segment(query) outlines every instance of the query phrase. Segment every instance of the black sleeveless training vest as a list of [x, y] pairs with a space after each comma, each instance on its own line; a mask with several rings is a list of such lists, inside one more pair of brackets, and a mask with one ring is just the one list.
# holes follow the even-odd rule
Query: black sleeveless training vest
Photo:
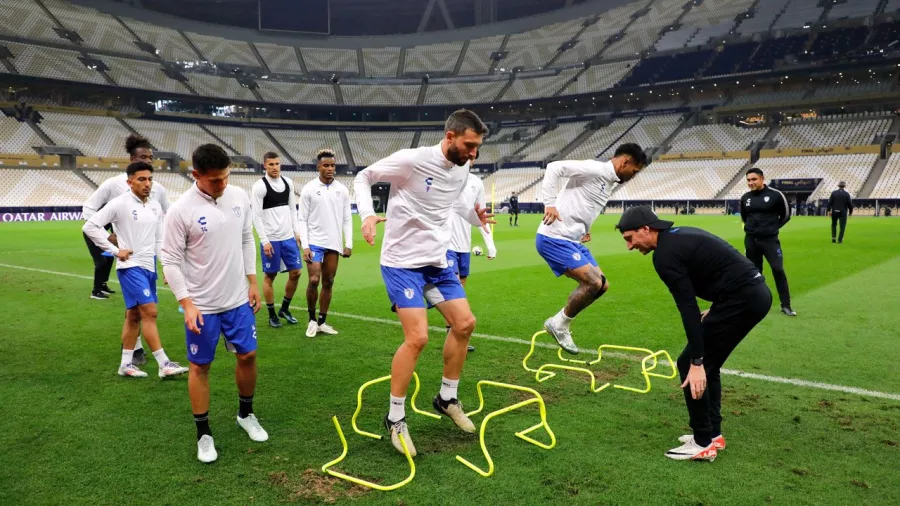
[[283, 183], [285, 188], [282, 192], [275, 192], [265, 176], [262, 179], [267, 189], [266, 195], [264, 196], [263, 203], [263, 209], [268, 209], [283, 206], [289, 206], [289, 200], [290, 188], [285, 179], [281, 177]]

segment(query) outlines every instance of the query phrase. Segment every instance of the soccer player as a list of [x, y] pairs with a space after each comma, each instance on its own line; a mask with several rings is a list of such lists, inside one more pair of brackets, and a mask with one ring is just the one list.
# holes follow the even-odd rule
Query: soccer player
[[[461, 215], [457, 213], [452, 213], [449, 218], [450, 234], [450, 240], [447, 255], [448, 266], [452, 268], [459, 278], [461, 285], [465, 287], [467, 278], [470, 272], [470, 266], [472, 243], [471, 235], [472, 225]], [[471, 173], [467, 175], [466, 186], [460, 197], [460, 201], [457, 205], [465, 209], [474, 208], [476, 204], [482, 208], [486, 208], [486, 199], [482, 180], [477, 176]], [[487, 247], [487, 258], [491, 260], [496, 257], [497, 251], [491, 232], [484, 227], [478, 226]]]
[[[519, 201], [516, 192], [512, 192], [509, 201], [510, 207], [510, 211], [509, 222], [510, 226], [518, 226], [519, 205]], [[515, 217], [515, 223], [513, 222]]]
[[[281, 175], [280, 156], [273, 152], [266, 152], [263, 157], [266, 175], [254, 184], [251, 189], [253, 218], [253, 223], [260, 241], [260, 248], [264, 273], [263, 294], [267, 306], [269, 326], [275, 328], [282, 326], [279, 318], [283, 318], [290, 324], [297, 324], [298, 320], [290, 313], [290, 304], [296, 290], [302, 268], [299, 245], [300, 231], [296, 213], [296, 199], [292, 180]], [[279, 272], [287, 271], [289, 278], [285, 285], [285, 294], [277, 315], [275, 310], [273, 282]]]
[[[83, 218], [88, 220], [109, 202], [120, 195], [131, 192], [128, 182], [128, 175], [124, 173], [108, 179], [101, 183], [85, 203], [83, 207]], [[105, 300], [115, 292], [108, 287], [108, 281], [113, 263], [113, 257], [107, 255], [84, 233], [84, 238], [94, 263], [94, 282], [91, 295], [92, 299]], [[125, 142], [125, 148], [130, 158], [130, 163], [141, 162], [152, 165], [154, 159], [152, 147], [149, 141], [144, 137], [136, 135], [129, 135]], [[151, 187], [150, 199], [159, 203], [163, 212], [167, 212], [169, 205], [166, 189], [160, 183], [154, 183]], [[133, 360], [134, 365], [140, 366], [146, 363], [146, 358], [142, 343], [139, 335], [135, 346]], [[115, 234], [111, 234], [108, 238], [110, 243], [115, 244], [116, 240]], [[104, 228], [109, 229], [108, 224], [103, 224]]]
[[[157, 326], [156, 261], [162, 242], [163, 211], [159, 203], [150, 199], [154, 167], [144, 162], [136, 162], [129, 165], [126, 172], [130, 191], [114, 198], [83, 225], [83, 232], [99, 248], [115, 256], [118, 260], [116, 267], [127, 310], [122, 333], [123, 350], [118, 375], [130, 377], [147, 377], [146, 373], [133, 364], [134, 350], [138, 335], [142, 331], [159, 366], [158, 375], [161, 379], [186, 373], [188, 369], [175, 362], [170, 361], [161, 345]], [[117, 237], [118, 246], [111, 243], [104, 227], [111, 223]]]
[[763, 268], [763, 256], [768, 261], [774, 278], [781, 305], [781, 312], [788, 316], [797, 316], [791, 307], [790, 292], [784, 266], [783, 252], [779, 238], [779, 231], [790, 219], [790, 205], [784, 193], [766, 186], [763, 171], [757, 168], [751, 168], [746, 173], [746, 180], [750, 191], [741, 196], [741, 217], [744, 224], [745, 238], [745, 253], [761, 273]]
[[[317, 165], [319, 176], [305, 185], [300, 192], [300, 204], [298, 221], [304, 261], [308, 264], [308, 283], [306, 294], [309, 319], [306, 333], [306, 337], [315, 337], [318, 332], [330, 335], [339, 334], [336, 330], [326, 323], [327, 313], [332, 297], [333, 285], [340, 255], [348, 259], [352, 252], [352, 216], [350, 198], [350, 193], [346, 186], [335, 180], [336, 157], [334, 151], [326, 149], [317, 153]], [[319, 315], [316, 319], [316, 310], [317, 300], [319, 305]], [[318, 289], [321, 279], [322, 285], [321, 295]]]
[[486, 226], [494, 216], [478, 205], [466, 210], [456, 204], [466, 185], [469, 162], [475, 158], [487, 128], [475, 113], [462, 109], [451, 114], [445, 123], [445, 135], [439, 145], [401, 150], [371, 165], [357, 174], [354, 184], [357, 202], [363, 222], [362, 232], [367, 244], [374, 245], [376, 224], [386, 220], [374, 214], [371, 186], [378, 182], [391, 183], [381, 258], [381, 270], [387, 291], [404, 331], [404, 341], [394, 356], [391, 368], [390, 408], [384, 420], [394, 447], [403, 453], [399, 438], [403, 437], [412, 455], [416, 454], [405, 420], [405, 396], [419, 356], [428, 341], [426, 302], [437, 307], [451, 327], [444, 345], [444, 363], [442, 385], [432, 404], [438, 412], [447, 416], [465, 432], [475, 432], [475, 426], [465, 414], [457, 398], [459, 380], [466, 357], [468, 343], [475, 326], [475, 320], [458, 277], [447, 263], [446, 251], [449, 240], [447, 221], [453, 212], [460, 212], [472, 226]]
[[[726, 445], [721, 426], [721, 388], [720, 371], [725, 361], [747, 334], [767, 315], [772, 303], [772, 295], [755, 265], [724, 240], [703, 230], [691, 227], [672, 228], [673, 222], [660, 220], [648, 206], [636, 206], [625, 211], [617, 225], [629, 250], [637, 249], [645, 255], [652, 251], [654, 268], [671, 293], [681, 316], [688, 342], [677, 361], [693, 434], [679, 437], [682, 445], [665, 452], [667, 457], [677, 460], [713, 460]], [[696, 297], [713, 303], [709, 309], [700, 313]]]
[[[846, 185], [845, 181], [840, 181], [838, 185], [838, 190], [833, 191], [830, 196], [828, 202], [827, 211], [831, 218], [831, 237], [832, 243], [842, 243], [845, 231], [848, 216], [852, 215], [853, 209], [852, 198], [848, 192], [844, 189]], [[840, 232], [839, 236], [835, 235], [838, 222], [840, 223]]]
[[250, 214], [251, 210], [250, 200], [246, 192], [238, 187], [228, 185], [230, 158], [221, 146], [206, 144], [198, 147], [192, 155], [194, 185], [174, 203], [166, 217], [161, 257], [165, 275], [176, 298], [184, 309], [186, 341], [190, 364], [188, 384], [190, 400], [197, 431], [199, 461], [206, 463], [216, 460], [217, 454], [208, 421], [210, 391], [208, 374], [220, 336], [224, 333], [227, 349], [237, 356], [235, 375], [239, 396], [238, 425], [247, 432], [251, 440], [259, 442], [268, 440], [268, 434], [260, 425], [253, 411], [253, 400], [257, 376], [256, 354], [257, 336], [254, 313], [259, 309], [259, 294], [255, 272], [256, 254]]
[[[570, 295], [567, 303], [556, 315], [544, 321], [544, 329], [555, 338], [559, 345], [569, 353], [578, 354], [578, 349], [571, 336], [569, 327], [572, 320], [608, 290], [609, 286], [607, 280], [590, 251], [584, 244], [590, 241], [590, 229], [594, 221], [606, 206], [614, 184], [628, 182], [647, 165], [647, 156], [638, 144], [626, 143], [617, 148], [612, 159], [607, 162], [592, 160], [576, 161], [572, 160], [551, 162], [548, 166], [543, 181], [541, 197], [545, 206], [545, 215], [537, 233], [536, 242], [537, 251], [548, 264], [557, 278], [564, 274], [578, 283], [577, 287]], [[569, 178], [565, 188], [558, 190], [559, 180]]]

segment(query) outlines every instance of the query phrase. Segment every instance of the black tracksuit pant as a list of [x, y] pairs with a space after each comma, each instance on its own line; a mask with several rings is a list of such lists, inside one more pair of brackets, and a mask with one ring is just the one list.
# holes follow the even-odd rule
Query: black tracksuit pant
[[[842, 242], [844, 236], [847, 220], [847, 212], [837, 212], [833, 211], [831, 215], [831, 236], [833, 241], [837, 237], [838, 241]], [[840, 225], [840, 235], [838, 236], [836, 235], [838, 222]]]
[[[683, 389], [695, 440], [704, 441], [721, 434], [721, 390], [720, 371], [724, 363], [734, 349], [742, 340], [768, 313], [772, 304], [772, 295], [764, 281], [742, 288], [730, 298], [713, 304], [702, 323], [704, 339], [704, 365], [707, 381], [707, 387], [702, 397], [696, 400], [692, 398], [690, 386]], [[686, 378], [691, 365], [687, 347], [676, 360], [682, 383]]]
[[763, 271], [763, 257], [768, 262], [771, 268], [776, 287], [782, 307], [791, 307], [791, 300], [787, 277], [784, 268], [783, 253], [778, 235], [762, 238], [745, 235], [745, 255], [756, 267], [761, 274]]
[[103, 250], [96, 246], [93, 242], [87, 235], [83, 233], [84, 238], [94, 263], [94, 270], [93, 291], [98, 292], [108, 282], [114, 261], [113, 257], [103, 255]]

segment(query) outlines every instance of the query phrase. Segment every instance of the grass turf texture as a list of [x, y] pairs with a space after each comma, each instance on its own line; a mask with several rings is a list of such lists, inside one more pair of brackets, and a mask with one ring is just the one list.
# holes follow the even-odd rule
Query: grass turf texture
[[[761, 504], [895, 504], [900, 494], [900, 402], [724, 375], [724, 429], [729, 445], [713, 465], [670, 461], [662, 455], [689, 428], [677, 380], [657, 380], [646, 396], [612, 389], [591, 395], [584, 376], [566, 373], [539, 385], [520, 367], [527, 345], [472, 338], [478, 349], [467, 361], [459, 394], [470, 410], [476, 408], [475, 381], [488, 378], [537, 388], [547, 401], [549, 422], [560, 443], [548, 452], [513, 438], [513, 432], [537, 423], [537, 409], [533, 406], [495, 419], [486, 434], [497, 473], [485, 480], [454, 460], [457, 453], [483, 466], [477, 439], [441, 422], [407, 413], [418, 454], [416, 480], [392, 493], [366, 491], [322, 475], [320, 466], [340, 454], [340, 444], [329, 418], [338, 413], [351, 450], [339, 469], [387, 484], [406, 477], [406, 463], [386, 442], [359, 437], [349, 428], [357, 388], [362, 382], [388, 373], [391, 356], [402, 339], [399, 326], [338, 316], [328, 317], [340, 336], [303, 337], [304, 325], [267, 328], [264, 308], [259, 314], [259, 378], [255, 409], [271, 440], [253, 444], [233, 422], [238, 405], [232, 359], [221, 347], [211, 372], [211, 424], [220, 459], [210, 466], [196, 462], [195, 436], [184, 378], [160, 382], [152, 358], [144, 368], [152, 377], [135, 381], [116, 376], [123, 309], [120, 293], [105, 301], [89, 300], [90, 280], [0, 267], [0, 392], [4, 429], [0, 434], [0, 504], [211, 504], [355, 502], [369, 504]], [[898, 314], [895, 293], [900, 276], [900, 220], [851, 218], [845, 244], [831, 245], [827, 218], [795, 218], [781, 234], [797, 319], [777, 314], [778, 306], [737, 349], [726, 368], [900, 394], [896, 363]], [[610, 292], [576, 319], [573, 337], [582, 349], [606, 343], [668, 349], [675, 358], [685, 344], [681, 322], [668, 292], [653, 271], [650, 258], [628, 250], [612, 228], [617, 216], [602, 216], [594, 226], [591, 248], [612, 285]], [[574, 283], [554, 278], [533, 248], [538, 216], [522, 215], [519, 228], [509, 228], [503, 215], [496, 227], [498, 259], [473, 258], [468, 294], [478, 320], [476, 332], [527, 339], [562, 306]], [[93, 271], [77, 222], [2, 224], [0, 263], [87, 276]], [[393, 320], [378, 270], [378, 249], [357, 241], [352, 259], [341, 259], [332, 310]], [[171, 292], [160, 290], [160, 331], [169, 356], [186, 364], [182, 320]], [[428, 408], [440, 385], [442, 334], [434, 332], [417, 368], [424, 384], [419, 406]], [[704, 227], [739, 246], [743, 235], [736, 217], [679, 217], [676, 223]], [[369, 390], [360, 426], [377, 432], [387, 407], [387, 384]], [[638, 363], [610, 358], [597, 368], [600, 377], [640, 385]], [[522, 399], [519, 394], [487, 389], [488, 411]], [[305, 323], [305, 273], [294, 301], [294, 315]], [[552, 350], [542, 349], [531, 364], [552, 360]], [[275, 301], [280, 302], [285, 276], [278, 277]], [[431, 324], [443, 325], [436, 311], [430, 312]]]

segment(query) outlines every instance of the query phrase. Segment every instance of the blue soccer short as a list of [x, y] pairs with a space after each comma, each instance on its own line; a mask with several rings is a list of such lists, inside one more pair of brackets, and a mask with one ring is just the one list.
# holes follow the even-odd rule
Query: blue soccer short
[[321, 247], [314, 245], [310, 245], [309, 248], [312, 253], [312, 263], [323, 263], [326, 253], [332, 252], [338, 254], [342, 254], [335, 250]]
[[470, 271], [470, 267], [471, 253], [467, 252], [459, 252], [451, 250], [447, 250], [447, 258], [448, 266], [455, 271], [457, 275], [464, 278], [469, 276]]
[[413, 269], [406, 269], [381, 266], [382, 274], [390, 301], [397, 308], [425, 308], [429, 305], [433, 306], [442, 302], [466, 297], [465, 291], [460, 283], [455, 271], [450, 267], [444, 268], [429, 266]]
[[121, 286], [124, 300], [126, 305], [126, 309], [131, 309], [140, 305], [152, 303], [158, 303], [156, 287], [157, 275], [156, 271], [150, 271], [142, 267], [133, 267], [124, 269], [117, 269], [116, 273]]
[[582, 244], [566, 240], [547, 237], [541, 234], [537, 234], [536, 243], [537, 251], [550, 267], [554, 274], [558, 277], [562, 275], [567, 271], [576, 269], [585, 265], [592, 265], [597, 267], [598, 265], [588, 248]]
[[285, 272], [302, 269], [302, 261], [299, 248], [295, 239], [290, 239], [281, 241], [271, 241], [270, 243], [273, 249], [273, 257], [266, 256], [262, 244], [260, 250], [264, 274], [276, 274], [280, 272]]
[[221, 333], [225, 335], [225, 346], [228, 351], [244, 354], [257, 350], [257, 336], [255, 316], [249, 304], [242, 304], [236, 308], [219, 313], [202, 315], [204, 322], [200, 328], [201, 332], [199, 335], [194, 333], [185, 326], [188, 359], [191, 363], [200, 364], [209, 364], [214, 360], [216, 347]]

